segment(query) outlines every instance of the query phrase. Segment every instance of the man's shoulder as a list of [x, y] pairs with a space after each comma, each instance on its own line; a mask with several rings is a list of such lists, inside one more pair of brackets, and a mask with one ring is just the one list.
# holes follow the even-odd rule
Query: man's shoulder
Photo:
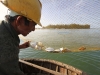
[[2, 21], [1, 19], [0, 22], [0, 26], [2, 22]]
[[6, 28], [4, 22], [4, 20], [0, 20], [0, 30], [1, 32], [5, 30]]
[[4, 20], [0, 20], [0, 25], [2, 25]]
[[0, 20], [0, 28], [1, 30], [3, 26], [4, 28], [3, 21], [3, 20]]

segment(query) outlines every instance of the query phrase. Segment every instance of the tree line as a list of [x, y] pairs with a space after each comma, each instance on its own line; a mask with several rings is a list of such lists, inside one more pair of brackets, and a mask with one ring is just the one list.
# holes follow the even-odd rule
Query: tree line
[[68, 24], [70, 25], [66, 24], [60, 24], [54, 25], [50, 24], [50, 25], [43, 27], [43, 29], [90, 29], [90, 25], [86, 24], [85, 25], [75, 24]]

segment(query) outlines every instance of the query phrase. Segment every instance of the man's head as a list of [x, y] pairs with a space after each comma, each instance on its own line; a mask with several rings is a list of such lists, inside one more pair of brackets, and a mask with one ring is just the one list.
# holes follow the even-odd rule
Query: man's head
[[37, 24], [41, 26], [40, 20], [41, 16], [41, 10], [42, 6], [39, 0], [1, 0], [1, 2], [11, 10], [17, 13], [18, 13], [18, 14], [14, 16], [10, 16], [8, 17], [6, 16], [9, 22], [12, 22], [10, 23], [16, 27], [13, 28], [15, 28], [19, 35], [20, 34], [21, 34], [25, 36], [30, 32], [35, 30], [35, 25]]
[[16, 27], [18, 28], [16, 28], [18, 33], [23, 35], [24, 36], [25, 36], [31, 32], [31, 31], [35, 31], [35, 27], [36, 23], [34, 21], [30, 20], [25, 17], [21, 16], [18, 16], [15, 21]]
[[25, 36], [31, 32], [31, 31], [35, 31], [35, 26], [38, 24], [33, 21], [23, 16], [19, 15], [12, 16], [8, 15], [6, 15], [6, 18], [8, 21], [14, 28], [16, 30], [18, 34], [23, 34], [21, 35]]
[[40, 20], [41, 16], [41, 12], [42, 6], [41, 2], [38, 0], [1, 0], [2, 3], [7, 7], [13, 11], [19, 14], [32, 20], [37, 23], [37, 24], [41, 26]]

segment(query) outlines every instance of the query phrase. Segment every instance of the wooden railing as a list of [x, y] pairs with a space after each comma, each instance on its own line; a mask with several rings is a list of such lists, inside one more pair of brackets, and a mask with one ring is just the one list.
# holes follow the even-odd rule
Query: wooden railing
[[53, 60], [41, 59], [34, 59], [34, 61], [40, 61], [45, 63], [46, 66], [46, 63], [50, 63], [50, 65], [49, 66], [53, 64], [57, 65], [56, 66], [55, 70], [50, 69], [52, 68], [48, 68], [44, 67], [41, 63], [41, 66], [36, 64], [34, 64], [30, 62], [25, 61], [20, 59], [19, 62], [20, 62], [29, 66], [39, 69], [52, 74], [53, 75], [88, 75], [86, 73], [80, 70], [75, 68], [72, 66], [70, 66], [66, 64]]

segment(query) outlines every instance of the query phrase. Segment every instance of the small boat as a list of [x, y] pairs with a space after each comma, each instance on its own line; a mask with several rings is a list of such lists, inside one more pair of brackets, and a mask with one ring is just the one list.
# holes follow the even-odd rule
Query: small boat
[[22, 71], [27, 75], [88, 75], [86, 73], [81, 70], [78, 69], [72, 66], [68, 65], [64, 63], [53, 60], [47, 59], [19, 59], [19, 66]]

